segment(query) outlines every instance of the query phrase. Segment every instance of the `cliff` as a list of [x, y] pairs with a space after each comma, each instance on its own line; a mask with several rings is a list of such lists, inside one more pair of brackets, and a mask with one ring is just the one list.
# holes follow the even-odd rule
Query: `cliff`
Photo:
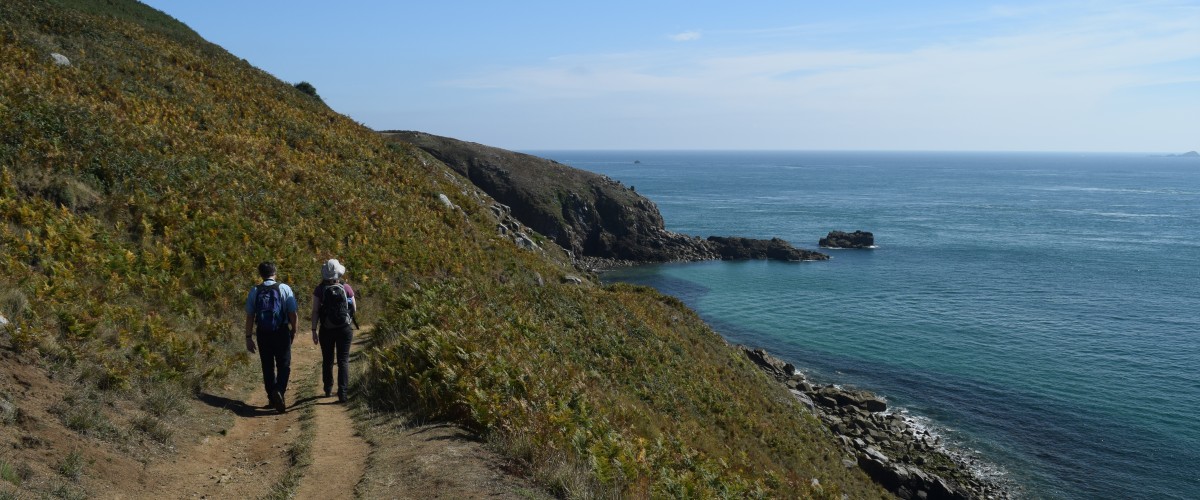
[[381, 133], [388, 139], [412, 144], [426, 151], [469, 180], [496, 200], [510, 207], [514, 217], [577, 256], [598, 257], [641, 262], [708, 259], [716, 257], [701, 240], [665, 230], [663, 218], [654, 203], [619, 182], [603, 176], [573, 168], [551, 160], [445, 137], [410, 131], [389, 131]]
[[660, 262], [720, 259], [770, 259], [790, 261], [823, 260], [829, 256], [815, 252], [797, 249], [781, 239], [763, 240], [727, 237], [711, 237], [706, 240], [665, 230], [664, 219], [653, 202], [611, 178], [564, 165], [555, 161], [469, 142], [414, 131], [386, 131], [380, 133], [390, 140], [415, 145], [438, 159], [510, 209], [514, 217], [577, 256], [636, 262]]

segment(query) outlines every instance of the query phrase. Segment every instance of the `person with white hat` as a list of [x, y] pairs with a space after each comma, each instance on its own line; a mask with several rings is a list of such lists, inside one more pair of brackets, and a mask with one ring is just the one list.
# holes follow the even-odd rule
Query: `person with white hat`
[[349, 374], [349, 352], [353, 336], [354, 316], [356, 309], [355, 293], [351, 286], [342, 280], [347, 270], [337, 259], [330, 259], [321, 266], [321, 282], [314, 291], [311, 320], [313, 343], [321, 345], [322, 355], [322, 376], [325, 397], [331, 397], [333, 386], [333, 366], [336, 359], [338, 369], [337, 386], [338, 402], [345, 402], [348, 396]]

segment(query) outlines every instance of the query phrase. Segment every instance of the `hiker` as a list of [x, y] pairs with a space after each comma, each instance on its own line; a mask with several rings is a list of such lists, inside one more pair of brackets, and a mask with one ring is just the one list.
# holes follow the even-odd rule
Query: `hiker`
[[297, 304], [292, 289], [287, 285], [276, 281], [276, 266], [270, 262], [261, 262], [258, 267], [259, 274], [263, 281], [251, 289], [246, 300], [246, 321], [245, 325], [246, 347], [250, 353], [256, 353], [255, 334], [258, 340], [257, 349], [260, 356], [264, 384], [271, 407], [283, 414], [286, 410], [285, 396], [290, 373], [291, 345], [295, 337], [297, 322]]
[[354, 315], [356, 308], [355, 295], [353, 289], [341, 280], [346, 271], [345, 267], [336, 259], [330, 259], [323, 264], [321, 270], [322, 281], [314, 291], [311, 319], [312, 325], [312, 336], [314, 344], [320, 343], [322, 354], [322, 376], [325, 397], [331, 397], [333, 382], [333, 369], [335, 350], [338, 371], [337, 396], [339, 402], [346, 403], [349, 380], [349, 352], [353, 336], [352, 328], [355, 324]]

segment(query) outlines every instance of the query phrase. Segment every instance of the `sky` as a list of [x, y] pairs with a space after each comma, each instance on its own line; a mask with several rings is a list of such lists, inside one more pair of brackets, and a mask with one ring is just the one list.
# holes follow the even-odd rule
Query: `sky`
[[1062, 151], [1181, 152], [1200, 149], [1200, 1], [1040, 1], [997, 3], [950, 1], [706, 1], [405, 1], [145, 0], [237, 56], [287, 82], [309, 81], [330, 107], [375, 130], [418, 130], [515, 150], [609, 149]]

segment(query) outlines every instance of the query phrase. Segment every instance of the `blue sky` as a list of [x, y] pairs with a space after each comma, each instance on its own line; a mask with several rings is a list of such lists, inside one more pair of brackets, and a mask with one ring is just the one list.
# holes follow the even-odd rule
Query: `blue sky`
[[206, 38], [287, 82], [310, 81], [331, 107], [372, 128], [419, 130], [511, 149], [705, 149], [1081, 151], [1180, 152], [1200, 148], [1200, 1], [1182, 1], [904, 2], [757, 1], [738, 4], [714, 1], [584, 2], [543, 1], [481, 2], [151, 0], [144, 2], [183, 21]]

